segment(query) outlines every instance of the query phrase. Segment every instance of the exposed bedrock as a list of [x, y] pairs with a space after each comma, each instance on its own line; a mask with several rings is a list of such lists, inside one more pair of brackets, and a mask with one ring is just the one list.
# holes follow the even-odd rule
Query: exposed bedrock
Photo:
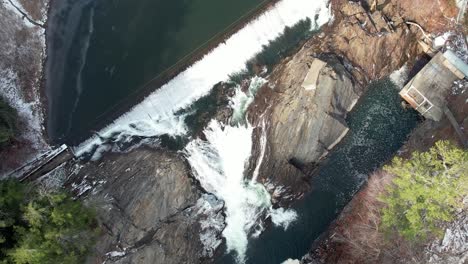
[[[321, 33], [305, 43], [298, 53], [286, 59], [276, 67], [265, 86], [261, 88], [249, 110], [248, 116], [252, 124], [256, 126], [253, 153], [250, 163], [249, 171], [253, 174], [263, 156], [259, 172], [259, 180], [266, 184], [275, 199], [280, 202], [290, 200], [301, 195], [309, 189], [308, 181], [322, 158], [345, 136], [348, 129], [345, 120], [347, 114], [358, 100], [368, 82], [387, 76], [407, 63], [411, 66], [413, 58], [420, 52], [417, 40], [422, 36], [418, 29], [408, 27], [404, 19], [391, 4], [380, 6], [377, 11], [369, 12], [359, 3], [348, 1], [334, 1], [334, 10], [335, 18], [333, 23], [324, 27]], [[262, 126], [265, 127], [266, 147], [262, 149]]]
[[109, 154], [99, 162], [88, 164], [82, 168], [69, 184], [70, 188], [86, 202], [96, 208], [100, 225], [102, 231], [88, 263], [199, 263], [211, 256], [221, 241], [219, 237], [223, 229], [224, 218], [222, 214], [223, 203], [211, 195], [203, 194], [190, 176], [187, 164], [177, 153], [140, 149], [124, 154]]
[[[258, 165], [258, 158], [265, 154], [259, 170], [259, 180], [267, 185], [276, 198], [287, 199], [299, 196], [309, 189], [307, 181], [320, 159], [344, 137], [348, 130], [345, 119], [346, 115], [353, 107], [362, 92], [362, 86], [357, 82], [342, 62], [335, 55], [323, 55], [320, 59], [310, 56], [310, 52], [305, 47], [291, 59], [277, 68], [269, 79], [269, 83], [260, 90], [254, 103], [249, 110], [249, 115], [251, 123], [256, 126], [254, 142], [261, 142], [261, 137], [266, 135], [266, 144], [264, 150], [259, 143], [254, 148], [251, 163], [251, 169]], [[307, 84], [303, 82], [307, 75]], [[271, 190], [271, 184], [277, 188]], [[266, 133], [262, 133], [266, 127]]]
[[417, 40], [422, 36], [420, 31], [416, 28], [410, 27], [404, 22], [407, 18], [397, 11], [403, 11], [394, 6], [399, 3], [389, 3], [380, 7], [381, 10], [373, 12], [367, 12], [361, 4], [349, 1], [337, 1], [336, 6], [334, 8], [335, 20], [333, 24], [324, 28], [323, 34], [306, 44], [308, 46], [317, 53], [324, 52], [332, 52], [348, 59], [363, 74], [355, 77], [363, 78], [368, 81], [383, 78], [404, 65], [407, 61], [413, 59], [419, 48]]

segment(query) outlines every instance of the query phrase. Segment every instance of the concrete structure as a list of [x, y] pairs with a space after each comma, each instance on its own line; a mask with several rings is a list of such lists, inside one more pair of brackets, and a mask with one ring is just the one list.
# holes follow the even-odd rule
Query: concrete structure
[[35, 159], [11, 172], [7, 177], [17, 178], [21, 181], [33, 181], [37, 179], [58, 167], [62, 164], [74, 158], [74, 154], [69, 147], [65, 145], [61, 145], [60, 147], [51, 150], [39, 156]]
[[468, 65], [461, 60], [451, 51], [448, 51], [444, 53], [437, 53], [429, 63], [403, 88], [400, 94], [410, 105], [425, 117], [439, 122], [443, 117], [446, 106], [446, 98], [455, 80], [464, 78], [468, 76]]
[[318, 59], [314, 59], [310, 66], [309, 71], [304, 80], [302, 86], [305, 90], [315, 90], [317, 86], [317, 82], [320, 72], [327, 64], [324, 62]]

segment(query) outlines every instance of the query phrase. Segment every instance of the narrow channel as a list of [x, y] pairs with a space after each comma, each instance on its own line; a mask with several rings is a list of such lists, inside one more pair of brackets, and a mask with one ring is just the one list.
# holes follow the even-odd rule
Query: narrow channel
[[[247, 251], [246, 263], [281, 263], [288, 259], [299, 259], [307, 253], [313, 242], [330, 224], [366, 180], [367, 175], [391, 158], [403, 144], [412, 130], [417, 125], [418, 117], [415, 111], [403, 109], [397, 86], [388, 79], [384, 79], [370, 84], [366, 93], [358, 104], [348, 116], [347, 121], [350, 127], [350, 131], [343, 141], [334, 149], [313, 179], [311, 183], [313, 190], [301, 200], [292, 207], [298, 214], [297, 220], [289, 226], [287, 230], [273, 225], [257, 238], [250, 238]], [[234, 254], [223, 255], [216, 263], [236, 263]]]

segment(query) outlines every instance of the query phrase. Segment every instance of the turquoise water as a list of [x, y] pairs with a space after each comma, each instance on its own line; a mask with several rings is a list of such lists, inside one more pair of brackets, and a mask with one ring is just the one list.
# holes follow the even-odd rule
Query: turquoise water
[[142, 86], [191, 54], [247, 15], [267, 1], [261, 0], [181, 0], [165, 1], [161, 0], [119, 1], [89, 0], [64, 0], [53, 2], [48, 28], [47, 94], [48, 98], [48, 136], [54, 142], [77, 142], [90, 130], [95, 129], [99, 122], [110, 113], [114, 113], [135, 103], [134, 99], [142, 92]]
[[[134, 95], [140, 93], [142, 85], [156, 77], [234, 22], [259, 5], [261, 0], [249, 1], [204, 0], [184, 1], [118, 1], [65, 0], [53, 2], [57, 6], [49, 24], [48, 44], [50, 52], [48, 60], [48, 87], [49, 111], [48, 130], [50, 138], [55, 142], [77, 142], [89, 133], [110, 112], [134, 103]], [[313, 191], [293, 206], [300, 218], [285, 232], [282, 228], [270, 227], [260, 237], [250, 239], [247, 255], [247, 263], [280, 263], [289, 258], [300, 258], [309, 250], [312, 243], [327, 227], [349, 201], [365, 180], [366, 175], [390, 158], [401, 146], [417, 122], [416, 113], [402, 109], [396, 87], [386, 79], [372, 84], [367, 93], [349, 116], [350, 133], [329, 156], [312, 182]], [[216, 93], [195, 103], [193, 120], [188, 116], [188, 126], [194, 130], [200, 130], [204, 123], [198, 119], [209, 119], [216, 110]], [[218, 258], [217, 263], [233, 263], [231, 254]], [[264, 52], [263, 63], [275, 62], [275, 56]], [[173, 148], [180, 148], [184, 141]]]
[[[417, 125], [418, 117], [415, 111], [402, 109], [401, 102], [396, 86], [388, 80], [383, 80], [371, 84], [368, 91], [349, 116], [347, 120], [351, 130], [344, 139], [330, 154], [324, 162], [318, 172], [311, 181], [312, 191], [291, 207], [299, 214], [298, 220], [285, 231], [281, 228], [272, 226], [257, 238], [250, 238], [246, 263], [258, 264], [262, 263], [281, 263], [289, 258], [299, 259], [309, 251], [314, 240], [326, 229], [365, 181], [368, 174], [378, 168], [386, 161], [392, 157], [403, 144], [412, 130]], [[233, 255], [226, 255], [219, 258], [216, 263], [234, 263]]]

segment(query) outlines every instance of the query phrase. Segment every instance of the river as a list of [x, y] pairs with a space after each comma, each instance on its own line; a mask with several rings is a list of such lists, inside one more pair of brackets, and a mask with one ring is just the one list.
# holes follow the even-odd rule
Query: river
[[[228, 253], [216, 259], [217, 263], [280, 263], [289, 258], [300, 258], [309, 250], [312, 243], [327, 227], [365, 181], [368, 174], [388, 160], [401, 146], [417, 121], [417, 115], [412, 111], [406, 111], [401, 108], [397, 88], [388, 79], [371, 84], [366, 94], [348, 117], [350, 132], [325, 161], [312, 181], [313, 191], [288, 210], [272, 207], [270, 196], [264, 186], [243, 175], [245, 162], [251, 156], [252, 128], [248, 125], [222, 127], [214, 119], [205, 130], [206, 140], [194, 139], [183, 150], [195, 176], [203, 187], [225, 201], [225, 208], [227, 227], [223, 233]], [[57, 48], [49, 59], [52, 66], [48, 67], [49, 117], [49, 134], [53, 140], [74, 142], [92, 129], [95, 122], [122, 100], [131, 96], [144, 83], [153, 78], [176, 61], [260, 3], [251, 1], [242, 1], [231, 3], [200, 1], [199, 5], [211, 8], [191, 7], [197, 1], [159, 4], [159, 1], [114, 1], [102, 2], [66, 0], [63, 9], [57, 9], [50, 23], [64, 23], [53, 28], [59, 33], [49, 35], [50, 48]], [[159, 136], [166, 135], [172, 137], [188, 135], [185, 116], [176, 114], [210, 92], [215, 84], [229, 79], [230, 75], [245, 69], [246, 62], [282, 33], [286, 26], [292, 26], [306, 18], [311, 20], [314, 30], [332, 19], [327, 1], [283, 0], [230, 37], [197, 62], [139, 102], [133, 101], [134, 106], [75, 148], [76, 155], [87, 155], [96, 161], [106, 151], [119, 151], [123, 145], [133, 144], [136, 137], [144, 143], [157, 143]], [[257, 225], [264, 214], [270, 215], [273, 224], [264, 230]], [[221, 26], [198, 29], [207, 23], [205, 19], [219, 19]], [[192, 34], [201, 30], [202, 37], [197, 45], [190, 45], [190, 39], [199, 39]], [[228, 12], [238, 13], [230, 16], [222, 15], [223, 7]], [[154, 18], [157, 9], [166, 18]], [[71, 34], [66, 28], [74, 28], [76, 35]], [[184, 25], [192, 29], [190, 33], [184, 29]], [[211, 5], [221, 5], [216, 11]], [[188, 35], [176, 36], [178, 31]], [[197, 10], [203, 13], [189, 15]]]
[[[257, 264], [262, 263], [281, 263], [288, 259], [299, 259], [307, 253], [313, 242], [328, 227], [366, 180], [368, 175], [393, 156], [404, 143], [412, 129], [417, 125], [418, 116], [415, 111], [402, 109], [397, 86], [387, 79], [371, 83], [366, 93], [347, 118], [347, 122], [350, 128], [348, 135], [335, 147], [312, 180], [311, 185], [313, 190], [302, 199], [294, 204], [292, 208], [298, 215], [296, 220], [286, 230], [280, 226], [273, 225], [264, 232], [257, 238], [251, 237], [245, 259], [247, 263]], [[235, 253], [231, 253], [220, 258], [216, 263], [235, 263]]]
[[197, 52], [229, 27], [243, 19], [268, 1], [262, 0], [175, 0], [171, 1], [155, 0], [124, 1], [86, 0], [62, 0], [52, 2], [47, 31], [48, 55], [46, 69], [48, 105], [47, 129], [49, 138], [55, 143], [76, 143], [89, 135], [89, 131], [97, 128], [102, 120], [112, 113], [135, 103], [134, 101], [142, 91], [144, 84], [163, 73], [171, 67]]

